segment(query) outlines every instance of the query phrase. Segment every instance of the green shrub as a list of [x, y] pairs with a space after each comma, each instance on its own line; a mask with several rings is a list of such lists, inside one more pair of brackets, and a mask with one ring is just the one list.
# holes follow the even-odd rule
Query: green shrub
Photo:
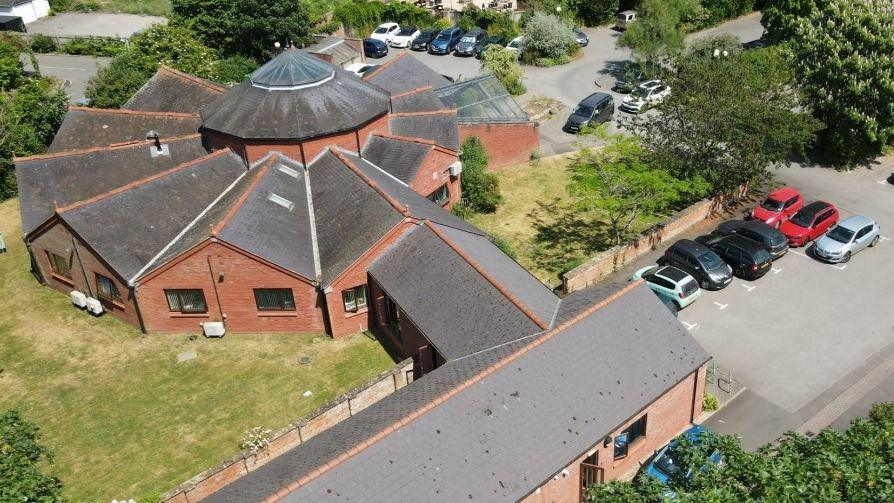
[[541, 58], [556, 59], [569, 55], [570, 48], [577, 45], [569, 26], [556, 16], [539, 13], [534, 14], [525, 27], [525, 38], [524, 51], [525, 55], [531, 62]]
[[23, 67], [21, 62], [17, 56], [12, 56], [4, 55], [0, 57], [0, 90], [7, 91], [17, 88], [24, 78]]
[[502, 201], [502, 196], [499, 191], [498, 179], [494, 174], [487, 171], [488, 155], [479, 137], [469, 137], [462, 143], [460, 157], [463, 164], [463, 170], [461, 181], [462, 198], [460, 203], [464, 206], [458, 212], [493, 213]]
[[93, 12], [101, 10], [101, 6], [98, 2], [90, 0], [82, 0], [74, 4], [73, 10], [79, 12]]
[[153, 75], [157, 68], [157, 64], [151, 59], [143, 55], [127, 52], [114, 59], [109, 66], [99, 71], [97, 75], [89, 81], [85, 96], [90, 99], [92, 106], [100, 108], [119, 108]]
[[50, 503], [62, 501], [62, 484], [57, 478], [43, 473], [44, 464], [53, 461], [49, 451], [39, 443], [40, 431], [38, 427], [24, 420], [17, 410], [11, 410], [0, 416], [0, 444], [3, 454], [0, 458], [0, 479], [3, 483], [0, 493], [5, 501], [38, 501]]
[[560, 278], [569, 272], [573, 270], [581, 265], [585, 262], [585, 258], [573, 258], [567, 262], [560, 268], [559, 275]]
[[61, 51], [66, 54], [106, 57], [113, 57], [124, 52], [126, 49], [125, 43], [118, 39], [109, 37], [77, 37], [62, 46]]
[[252, 72], [260, 66], [255, 60], [244, 56], [232, 56], [218, 61], [217, 60], [216, 67], [217, 81], [224, 84], [231, 85], [240, 83]]
[[58, 51], [58, 46], [53, 38], [42, 34], [37, 34], [30, 38], [29, 46], [31, 50], [37, 53], [50, 53]]
[[491, 9], [483, 9], [479, 8], [473, 3], [469, 3], [456, 19], [456, 24], [466, 30], [476, 27], [484, 29], [491, 35], [497, 35], [505, 37], [507, 41], [511, 40], [517, 36], [519, 32], [518, 27], [511, 13], [507, 12], [501, 13]]
[[489, 46], [484, 52], [482, 56], [481, 71], [493, 73], [511, 95], [520, 95], [525, 92], [525, 88], [521, 82], [523, 71], [517, 61], [517, 56], [514, 52], [498, 46]]
[[517, 253], [512, 247], [510, 243], [504, 238], [495, 234], [491, 236], [493, 244], [496, 246], [504, 253], [508, 256], [513, 259], [517, 259]]
[[72, 10], [73, 6], [73, 0], [50, 0], [49, 3], [52, 10], [56, 12], [63, 12]]
[[702, 410], [708, 412], [716, 411], [719, 407], [719, 402], [717, 398], [713, 395], [709, 393], [705, 392], [703, 397]]

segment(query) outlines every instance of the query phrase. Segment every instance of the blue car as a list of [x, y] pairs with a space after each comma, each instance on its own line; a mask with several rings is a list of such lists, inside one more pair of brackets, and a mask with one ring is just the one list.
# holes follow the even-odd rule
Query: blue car
[[378, 39], [366, 38], [363, 42], [364, 55], [368, 58], [381, 58], [388, 54], [388, 45], [384, 42]]
[[[657, 479], [663, 483], [668, 484], [671, 478], [679, 473], [681, 460], [678, 453], [673, 449], [679, 442], [675, 439], [659, 450], [645, 468], [645, 473]], [[703, 432], [710, 432], [711, 430], [701, 425], [693, 425], [680, 436], [684, 435], [697, 444], [700, 440]], [[707, 462], [713, 464], [718, 464], [722, 462], [722, 454], [718, 451], [714, 451], [709, 457]], [[672, 490], [668, 489], [664, 494], [665, 497], [674, 498], [675, 494]], [[692, 474], [691, 470], [685, 474], [685, 478], [690, 478]]]
[[443, 29], [429, 45], [428, 53], [435, 54], [449, 54], [457, 45], [465, 32], [461, 29], [457, 27]]

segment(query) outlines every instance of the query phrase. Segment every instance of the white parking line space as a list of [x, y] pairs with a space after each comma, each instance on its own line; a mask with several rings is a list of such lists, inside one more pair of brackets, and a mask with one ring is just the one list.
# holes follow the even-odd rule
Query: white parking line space
[[832, 267], [839, 270], [844, 270], [847, 266], [847, 264], [833, 264]]
[[687, 330], [692, 331], [698, 328], [698, 323], [692, 323], [686, 322], [681, 320], [680, 323], [684, 325], [687, 329]]
[[887, 184], [888, 182], [888, 180], [886, 179], [883, 179], [879, 180], [875, 183], [882, 184]]
[[771, 270], [774, 274], [778, 274], [784, 270], [782, 268], [772, 267]]
[[890, 240], [890, 237], [880, 236], [880, 241], [882, 241], [882, 242]]
[[802, 252], [797, 251], [790, 248], [789, 251], [790, 253], [801, 256], [806, 258], [810, 258], [808, 255]]
[[749, 292], [753, 291], [756, 287], [757, 286], [745, 284], [744, 283], [740, 283], [740, 287], [741, 286], [744, 288]]
[[714, 301], [713, 303], [717, 306], [718, 306], [719, 310], [722, 310], [729, 306], [729, 304], [722, 304], [718, 302]]

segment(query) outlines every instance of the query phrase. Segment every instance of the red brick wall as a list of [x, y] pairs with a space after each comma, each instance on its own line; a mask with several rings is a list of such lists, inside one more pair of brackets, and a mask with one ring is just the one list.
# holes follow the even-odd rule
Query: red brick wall
[[537, 125], [533, 123], [523, 123], [519, 124], [459, 124], [459, 130], [460, 142], [471, 136], [476, 136], [481, 139], [489, 155], [489, 169], [497, 169], [511, 165], [527, 162], [531, 159], [531, 155], [539, 149], [539, 134]]
[[389, 126], [388, 115], [386, 114], [373, 120], [359, 129], [359, 141], [361, 148], [366, 142], [369, 136], [374, 133], [381, 133], [385, 134], [389, 133]]
[[[286, 273], [219, 243], [210, 244], [148, 280], [137, 288], [137, 296], [148, 331], [169, 332], [197, 332], [201, 330], [200, 323], [207, 321], [218, 321], [222, 319], [221, 308], [226, 317], [227, 330], [238, 332], [323, 332], [324, 328], [321, 298], [315, 287]], [[170, 313], [164, 289], [197, 288], [203, 290], [209, 312], [202, 314]], [[253, 288], [292, 288], [296, 311], [272, 312], [257, 311]], [[216, 286], [220, 301], [220, 309], [215, 292]]]
[[613, 438], [644, 415], [647, 415], [646, 437], [631, 445], [625, 458], [615, 461], [613, 457], [613, 444], [603, 448], [603, 439], [592, 439], [595, 446], [592, 451], [583, 454], [566, 467], [565, 472], [561, 472], [522, 501], [526, 503], [578, 503], [580, 495], [580, 464], [593, 451], [598, 452], [599, 466], [604, 468], [604, 481], [630, 478], [655, 451], [691, 425], [693, 417], [697, 418], [701, 411], [701, 397], [705, 368], [701, 368], [674, 386], [640, 413], [631, 418], [609, 435]]
[[[96, 272], [112, 280], [122, 297], [120, 301], [111, 302], [101, 299], [106, 311], [114, 316], [139, 327], [139, 320], [131, 293], [125, 282], [121, 281], [113, 272], [88, 249], [80, 239], [72, 240], [72, 235], [64, 225], [58, 222], [46, 231], [30, 241], [31, 248], [42, 276], [49, 286], [67, 295], [74, 290], [78, 290], [90, 297], [97, 298]], [[52, 272], [47, 251], [54, 253], [68, 259], [72, 278], [69, 280]]]
[[416, 192], [426, 197], [447, 182], [450, 196], [449, 202], [444, 206], [449, 210], [459, 199], [461, 194], [460, 177], [451, 177], [449, 173], [449, 166], [458, 160], [457, 156], [439, 149], [435, 148], [428, 155], [424, 161], [411, 186]]
[[[342, 292], [344, 290], [368, 283], [367, 269], [380, 255], [415, 224], [406, 221], [399, 224], [354, 263], [331, 284], [331, 291], [325, 295], [332, 337], [338, 337], [355, 333], [369, 328], [373, 310], [368, 307], [355, 312], [345, 312]], [[372, 303], [373, 299], [368, 290], [368, 304]]]

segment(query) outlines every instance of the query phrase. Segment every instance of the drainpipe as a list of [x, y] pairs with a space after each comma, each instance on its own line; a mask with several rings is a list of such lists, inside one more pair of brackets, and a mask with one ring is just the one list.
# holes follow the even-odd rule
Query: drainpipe
[[214, 290], [216, 302], [221, 316], [221, 320], [226, 324], [226, 316], [223, 311], [221, 303], [217, 286], [217, 280], [214, 276], [214, 274], [210, 258], [210, 256], [206, 256], [209, 271], [212, 281], [212, 285]]
[[90, 297], [95, 297], [90, 286], [90, 283], [86, 274], [86, 270], [81, 260], [78, 250], [76, 242], [72, 235], [71, 241], [76, 259], [77, 259], [84, 278], [87, 290]]

